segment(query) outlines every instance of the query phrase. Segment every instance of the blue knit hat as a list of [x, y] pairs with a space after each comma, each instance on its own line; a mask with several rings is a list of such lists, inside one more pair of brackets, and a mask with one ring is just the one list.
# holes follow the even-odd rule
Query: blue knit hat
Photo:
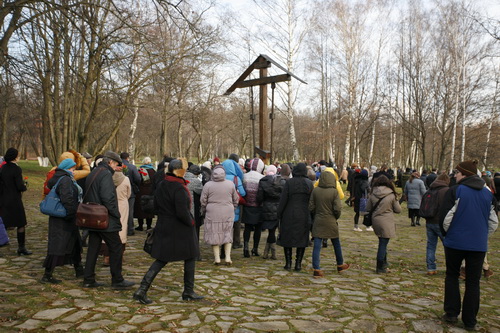
[[75, 161], [73, 159], [69, 158], [65, 159], [58, 165], [59, 170], [60, 169], [67, 170], [71, 168], [76, 165]]

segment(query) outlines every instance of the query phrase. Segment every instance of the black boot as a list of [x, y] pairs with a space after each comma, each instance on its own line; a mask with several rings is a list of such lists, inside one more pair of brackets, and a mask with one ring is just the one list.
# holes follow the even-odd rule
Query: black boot
[[388, 266], [387, 257], [387, 253], [384, 257], [383, 263], [382, 268], [383, 266], [383, 269], [387, 270]]
[[142, 231], [144, 230], [143, 228], [144, 220], [142, 219], [138, 219], [138, 227], [137, 227], [134, 229], [138, 231]]
[[32, 252], [27, 250], [25, 246], [25, 232], [17, 232], [18, 246], [17, 254], [20, 255], [31, 255], [32, 253]]
[[75, 277], [78, 278], [82, 278], [84, 275], [84, 269], [81, 263], [79, 263], [74, 265], [75, 273]]
[[417, 217], [416, 220], [416, 225], [419, 226], [420, 226], [420, 217]]
[[411, 226], [414, 227], [415, 225], [415, 219], [413, 218], [411, 218]]
[[300, 271], [301, 269], [301, 265], [305, 250], [305, 248], [297, 248], [296, 253], [296, 259], [295, 266], [294, 270], [296, 271]]
[[194, 292], [195, 269], [195, 259], [186, 260], [184, 264], [184, 290], [182, 294], [182, 299], [190, 301], [191, 300], [200, 300], [204, 298], [204, 297]]
[[155, 261], [151, 266], [143, 278], [137, 291], [133, 294], [133, 298], [143, 304], [150, 304], [153, 302], [147, 298], [147, 292], [150, 287], [156, 276], [163, 267], [162, 262]]
[[377, 264], [376, 271], [377, 274], [386, 273], [387, 273], [387, 269], [385, 268], [384, 267], [384, 261], [382, 260], [377, 260]]
[[244, 246], [243, 253], [245, 258], [249, 258], [250, 257], [249, 248], [249, 242], [247, 241], [244, 242]]
[[284, 268], [286, 270], [291, 270], [292, 262], [292, 248], [288, 248], [286, 247], [284, 248], [285, 262], [286, 262]]
[[253, 256], [260, 256], [259, 252], [258, 251], [258, 246], [257, 248], [254, 244], [253, 250], [252, 248], [251, 253]]
[[63, 281], [54, 278], [52, 274], [54, 269], [50, 269], [46, 268], [43, 276], [40, 281], [41, 283], [45, 283], [58, 284], [62, 282]]

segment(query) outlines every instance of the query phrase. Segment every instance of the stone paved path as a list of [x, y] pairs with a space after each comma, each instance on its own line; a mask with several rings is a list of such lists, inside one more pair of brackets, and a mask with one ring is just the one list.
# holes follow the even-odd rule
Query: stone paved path
[[[265, 260], [260, 257], [244, 258], [240, 249], [233, 252], [233, 267], [213, 266], [209, 247], [202, 246], [203, 261], [197, 263], [196, 291], [207, 298], [199, 302], [185, 302], [181, 300], [182, 284], [182, 264], [176, 263], [168, 264], [156, 279], [148, 295], [155, 302], [147, 307], [132, 300], [132, 291], [116, 291], [111, 289], [109, 269], [98, 263], [98, 281], [108, 283], [105, 287], [90, 290], [81, 288], [81, 281], [74, 278], [72, 267], [57, 267], [55, 276], [64, 280], [61, 285], [48, 285], [39, 283], [43, 270], [41, 266], [46, 250], [47, 219], [38, 212], [35, 205], [26, 205], [30, 222], [28, 233], [28, 246], [35, 253], [27, 257], [17, 257], [14, 237], [11, 245], [0, 249], [0, 332], [53, 332], [57, 331], [82, 332], [277, 332], [464, 332], [461, 325], [452, 326], [441, 322], [444, 275], [444, 258], [441, 244], [438, 248], [439, 275], [428, 277], [425, 273], [425, 226], [412, 228], [403, 215], [398, 218], [398, 237], [389, 243], [389, 261], [392, 272], [386, 275], [374, 274], [377, 239], [372, 232], [352, 232], [352, 210], [345, 205], [340, 222], [341, 238], [345, 261], [352, 264], [352, 268], [341, 274], [336, 273], [332, 244], [322, 251], [322, 267], [325, 272], [325, 278], [313, 279], [311, 268], [311, 248], [307, 248], [302, 272], [283, 271], [283, 252], [279, 247], [278, 260]], [[498, 232], [491, 238], [489, 258], [493, 269], [498, 272], [488, 280], [481, 280], [481, 307], [478, 319], [481, 332], [500, 332], [500, 251], [500, 237]], [[130, 238], [125, 254], [124, 277], [138, 283], [153, 260], [141, 250], [145, 233], [140, 232]], [[15, 231], [9, 231], [10, 236], [15, 237]]]

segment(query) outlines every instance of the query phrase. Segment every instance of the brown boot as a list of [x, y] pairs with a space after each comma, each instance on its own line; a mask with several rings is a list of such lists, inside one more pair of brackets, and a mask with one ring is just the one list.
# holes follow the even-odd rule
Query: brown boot
[[322, 278], [324, 275], [323, 271], [315, 269], [313, 271], [313, 277], [316, 278]]

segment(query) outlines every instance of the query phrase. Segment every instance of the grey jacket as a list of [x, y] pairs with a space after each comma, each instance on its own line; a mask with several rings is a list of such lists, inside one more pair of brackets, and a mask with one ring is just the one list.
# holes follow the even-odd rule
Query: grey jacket
[[426, 191], [425, 185], [423, 181], [415, 177], [411, 183], [408, 180], [405, 185], [404, 192], [407, 197], [407, 207], [410, 209], [419, 209], [422, 197]]

